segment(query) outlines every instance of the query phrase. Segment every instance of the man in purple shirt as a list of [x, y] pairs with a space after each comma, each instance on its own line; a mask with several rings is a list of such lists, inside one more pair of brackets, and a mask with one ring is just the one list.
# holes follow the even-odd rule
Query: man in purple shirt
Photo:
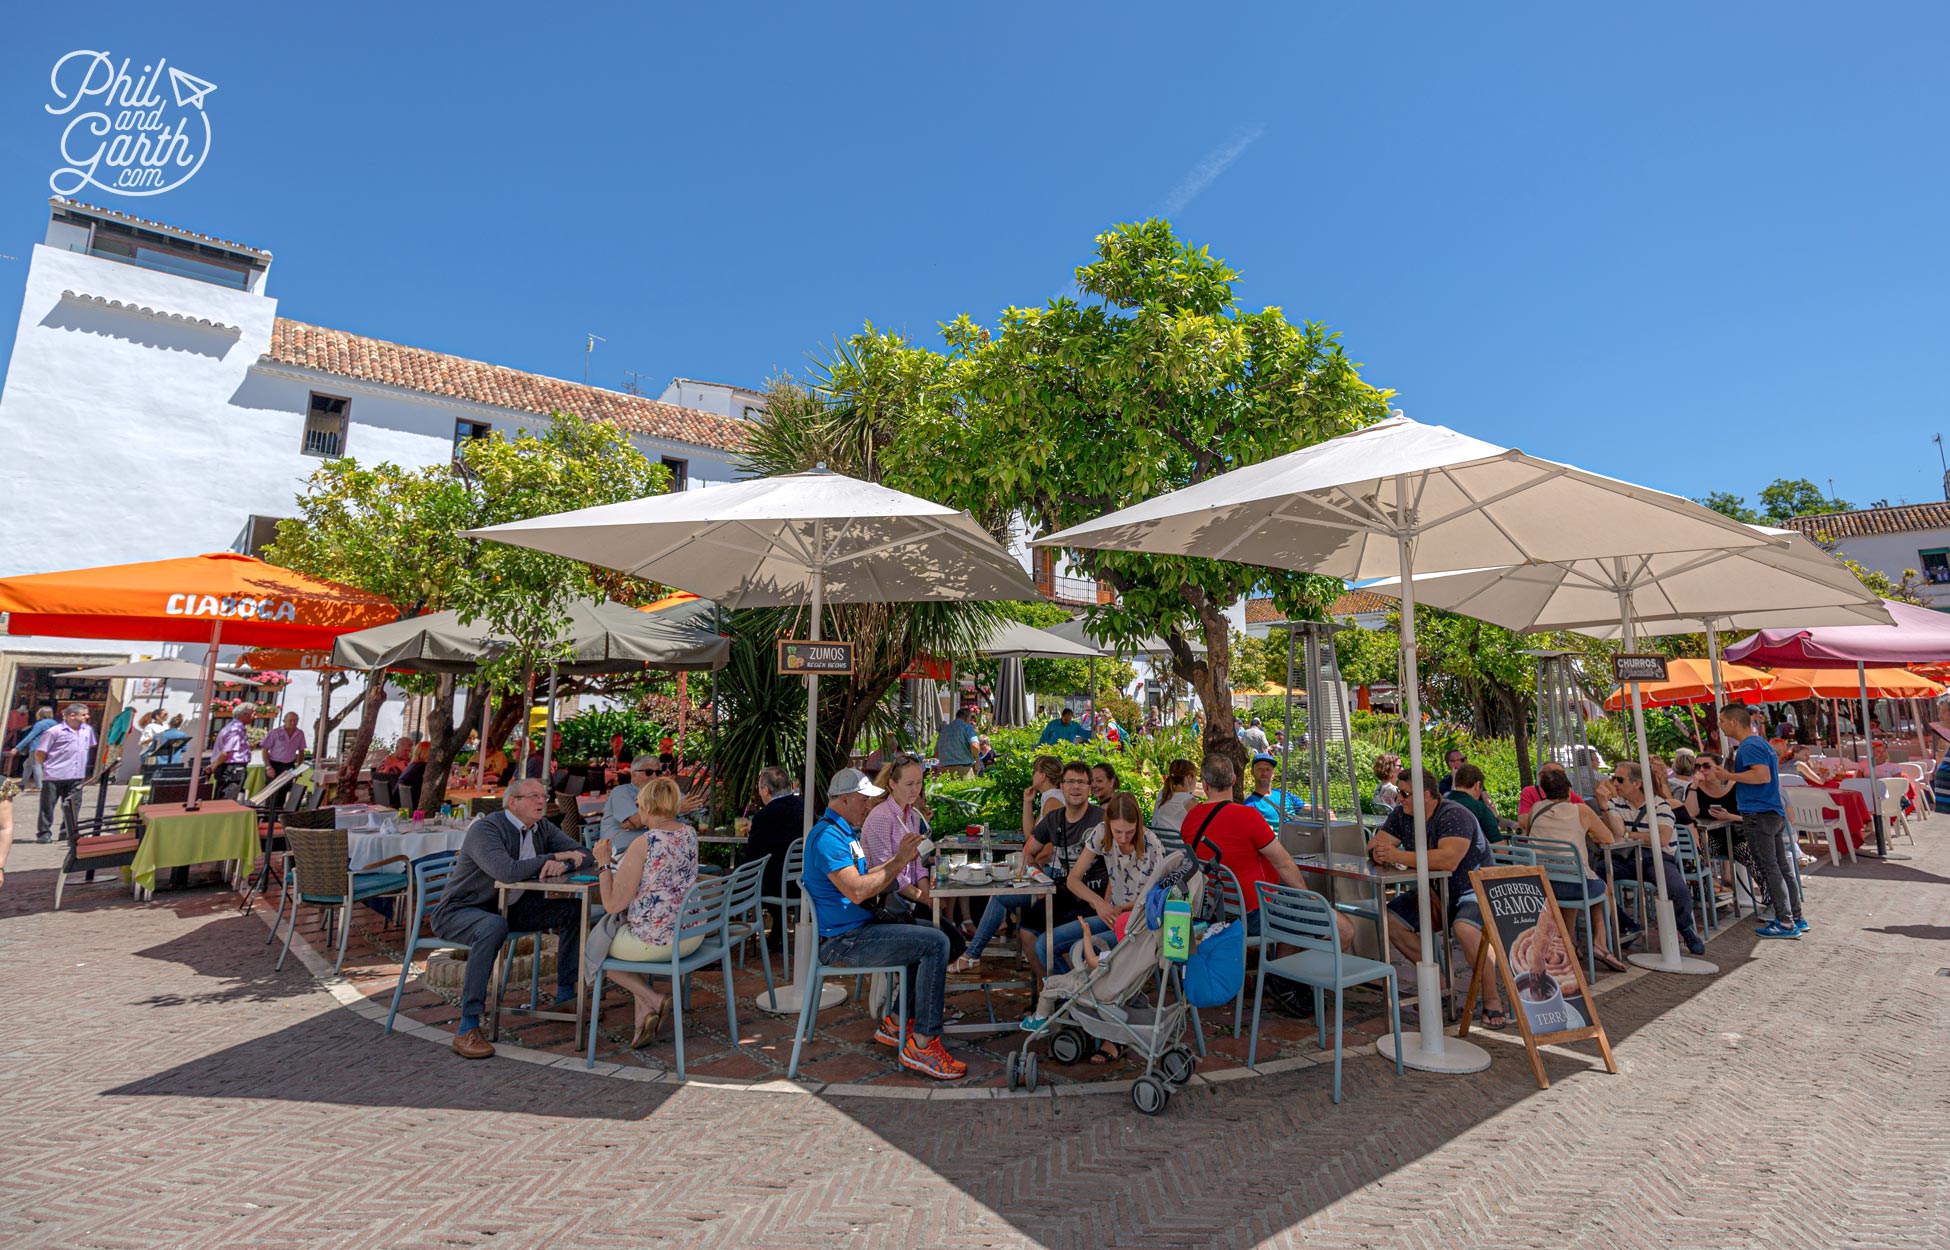
[[218, 732], [213, 749], [214, 778], [213, 785], [216, 796], [221, 799], [234, 799], [242, 793], [252, 750], [249, 738], [249, 731], [255, 710], [247, 704], [240, 704], [234, 709], [231, 720]]
[[88, 724], [89, 710], [84, 704], [74, 703], [65, 708], [63, 722], [43, 732], [34, 742], [34, 756], [43, 778], [39, 795], [37, 843], [51, 842], [56, 804], [66, 806], [68, 826], [71, 830], [78, 818], [79, 792], [86, 778], [89, 759], [96, 742], [94, 732]]

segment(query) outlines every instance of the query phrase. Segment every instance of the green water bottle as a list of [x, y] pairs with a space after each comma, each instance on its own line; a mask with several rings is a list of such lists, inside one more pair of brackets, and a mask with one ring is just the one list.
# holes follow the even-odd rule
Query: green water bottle
[[1161, 954], [1166, 959], [1182, 963], [1188, 960], [1191, 948], [1192, 920], [1190, 906], [1177, 886], [1173, 886], [1164, 905], [1161, 932]]

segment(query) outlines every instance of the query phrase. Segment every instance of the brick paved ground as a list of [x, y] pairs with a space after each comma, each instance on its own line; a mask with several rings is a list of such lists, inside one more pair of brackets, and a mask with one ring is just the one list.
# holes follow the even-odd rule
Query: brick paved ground
[[417, 1037], [388, 1037], [323, 994], [295, 964], [272, 974], [261, 923], [212, 890], [166, 895], [143, 907], [113, 889], [79, 889], [53, 914], [49, 849], [17, 845], [0, 907], [0, 1246], [112, 1247], [813, 1246], [1808, 1247], [1950, 1246], [1944, 1050], [1950, 1042], [1950, 918], [1950, 817], [1929, 822], [1913, 861], [1825, 872], [1811, 883], [1812, 936], [1798, 943], [1760, 944], [1739, 929], [1713, 942], [1717, 978], [1640, 978], [1603, 997], [1623, 1072], [1610, 1077], [1577, 1052], [1551, 1056], [1552, 1090], [1536, 1092], [1518, 1049], [1494, 1038], [1495, 1066], [1470, 1078], [1399, 1077], [1371, 1057], [1348, 1065], [1346, 1103], [1332, 1105], [1323, 1068], [1186, 1090], [1161, 1120], [1142, 1119], [1119, 1097], [919, 1101], [736, 1092], [620, 1081], [508, 1061], [467, 1065]]

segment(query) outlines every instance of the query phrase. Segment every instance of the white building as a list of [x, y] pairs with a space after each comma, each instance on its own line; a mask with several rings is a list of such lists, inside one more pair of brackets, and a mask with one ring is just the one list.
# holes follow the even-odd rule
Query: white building
[[672, 380], [659, 397], [660, 403], [749, 420], [767, 410], [764, 394], [736, 385], [701, 381], [679, 377]]
[[1817, 541], [1831, 542], [1834, 555], [1856, 561], [1865, 568], [1885, 574], [1893, 582], [1900, 582], [1907, 571], [1917, 574], [1920, 598], [1937, 610], [1950, 610], [1950, 502], [1930, 502], [1801, 517], [1783, 523]]
[[[542, 424], [553, 410], [614, 421], [686, 488], [732, 478], [731, 456], [743, 439], [737, 408], [709, 412], [285, 319], [267, 289], [271, 252], [113, 211], [56, 198], [44, 242], [33, 248], [0, 417], [0, 576], [259, 547], [275, 519], [290, 515], [302, 481], [325, 459], [342, 455], [412, 467], [448, 463], [459, 440]], [[0, 637], [0, 699], [13, 706], [18, 670], [165, 652], [163, 646]]]

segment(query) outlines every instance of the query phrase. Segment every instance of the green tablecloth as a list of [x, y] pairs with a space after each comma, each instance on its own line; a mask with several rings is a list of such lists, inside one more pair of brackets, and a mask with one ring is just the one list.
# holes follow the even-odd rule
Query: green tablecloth
[[117, 808], [117, 815], [123, 816], [136, 814], [139, 808], [149, 795], [150, 789], [142, 775], [138, 774], [132, 777]]
[[146, 805], [140, 809], [146, 830], [131, 868], [132, 879], [145, 890], [153, 890], [157, 869], [216, 862], [241, 861], [246, 869], [254, 863], [259, 850], [257, 814], [236, 803], [208, 799], [197, 812], [186, 813], [180, 804]]
[[262, 764], [253, 763], [247, 766], [244, 788], [244, 793], [246, 797], [254, 796], [262, 790], [266, 783], [266, 767]]

